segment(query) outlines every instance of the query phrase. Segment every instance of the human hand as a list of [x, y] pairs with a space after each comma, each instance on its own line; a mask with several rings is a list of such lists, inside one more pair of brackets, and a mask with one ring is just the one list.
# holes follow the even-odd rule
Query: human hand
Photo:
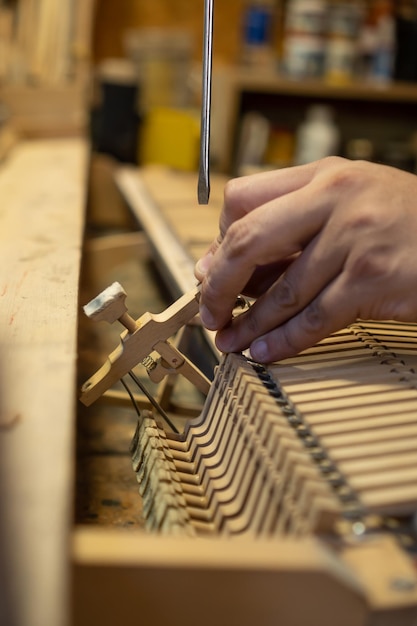
[[[200, 302], [201, 320], [207, 328], [218, 331], [215, 343], [222, 352], [233, 352], [249, 348], [253, 359], [265, 363], [290, 357], [358, 319], [417, 321], [417, 176], [382, 165], [333, 157], [310, 164], [236, 179], [226, 184], [223, 210], [220, 219], [220, 236], [196, 266], [196, 277], [202, 282]], [[248, 311], [232, 319], [232, 313], [237, 296], [242, 293], [252, 295], [257, 299]]]

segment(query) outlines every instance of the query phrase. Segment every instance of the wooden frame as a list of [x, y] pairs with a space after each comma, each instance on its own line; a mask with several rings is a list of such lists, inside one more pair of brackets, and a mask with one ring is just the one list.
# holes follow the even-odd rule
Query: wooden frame
[[[73, 623], [79, 626], [95, 623], [110, 626], [116, 622], [129, 624], [140, 618], [143, 623], [169, 623], [175, 626], [190, 626], [197, 621], [203, 626], [215, 624], [236, 624], [250, 626], [259, 621], [264, 626], [274, 626], [278, 623], [301, 626], [360, 626], [413, 625], [417, 609], [406, 601], [403, 593], [396, 591], [392, 557], [396, 552], [389, 540], [371, 542], [359, 556], [356, 549], [346, 550], [346, 564], [336, 558], [320, 543], [312, 539], [263, 542], [232, 541], [225, 539], [210, 540], [152, 536], [144, 534], [93, 530], [85, 528], [75, 531], [73, 547], [74, 564], [73, 609]], [[410, 566], [395, 559], [395, 572], [405, 574], [407, 580], [412, 572]], [[357, 574], [364, 562], [368, 564], [366, 578], [358, 578]], [[390, 604], [398, 609], [393, 615], [385, 611]], [[371, 598], [366, 594], [371, 587], [373, 591]]]

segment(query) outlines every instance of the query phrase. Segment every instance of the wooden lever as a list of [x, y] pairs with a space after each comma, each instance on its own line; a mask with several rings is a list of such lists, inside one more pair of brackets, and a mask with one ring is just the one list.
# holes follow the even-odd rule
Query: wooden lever
[[[163, 312], [159, 314], [144, 313], [136, 322], [128, 313], [125, 304], [126, 294], [119, 283], [115, 283], [84, 307], [86, 314], [94, 320], [105, 320], [112, 323], [118, 319], [128, 330], [121, 335], [121, 343], [109, 356], [101, 368], [82, 386], [80, 399], [87, 407], [91, 404], [153, 351], [160, 342], [164, 342], [191, 320], [198, 312], [198, 303], [200, 291], [198, 287], [185, 294]], [[194, 365], [190, 364], [198, 375], [204, 378], [206, 385], [210, 383]]]

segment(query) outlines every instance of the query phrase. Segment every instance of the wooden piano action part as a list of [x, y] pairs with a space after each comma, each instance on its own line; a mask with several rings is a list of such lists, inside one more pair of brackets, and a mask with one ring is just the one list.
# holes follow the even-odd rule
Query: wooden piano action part
[[[82, 140], [28, 142], [18, 146], [0, 174], [0, 189], [5, 199], [0, 235], [2, 315], [1, 334], [0, 491], [0, 622], [12, 626], [66, 626], [140, 624], [263, 626], [412, 626], [417, 620], [417, 586], [415, 551], [417, 424], [417, 329], [415, 325], [358, 323], [294, 358], [266, 369], [238, 354], [220, 357], [200, 415], [186, 419], [180, 434], [174, 433], [152, 408], [141, 408], [136, 434], [132, 428], [132, 476], [139, 480], [138, 511], [142, 508], [146, 529], [72, 523], [76, 347], [78, 283], [84, 221], [85, 176], [88, 151]], [[179, 304], [159, 314], [142, 314], [123, 335], [123, 346], [134, 345], [137, 360], [143, 361], [143, 344], [134, 338], [138, 326], [155, 329], [144, 353], [151, 351], [157, 377], [178, 369], [207, 386], [182, 347], [171, 342], [171, 335], [195, 316], [198, 306], [191, 276], [185, 273], [184, 245], [153, 247], [163, 227], [152, 198], [176, 219], [181, 213], [189, 230], [195, 210], [195, 180], [159, 171], [145, 176], [153, 221], [144, 229], [161, 264], [167, 249], [178, 262], [172, 268]], [[200, 236], [187, 232], [194, 256], [202, 251]], [[176, 322], [160, 335], [155, 318], [165, 324], [173, 312]], [[221, 195], [212, 179], [212, 206], [220, 206]], [[213, 221], [212, 207], [204, 207], [199, 223]], [[126, 322], [123, 306], [115, 314]], [[30, 172], [22, 186], [22, 171]]]
[[[132, 444], [132, 463], [138, 482], [147, 533], [115, 537], [113, 532], [78, 531], [75, 542], [76, 563], [75, 592], [78, 619], [110, 623], [122, 606], [127, 618], [135, 596], [146, 623], [192, 624], [197, 616], [199, 624], [281, 624], [302, 626], [344, 624], [351, 626], [416, 624], [417, 616], [416, 528], [417, 497], [417, 325], [360, 321], [294, 358], [266, 368], [239, 354], [221, 355], [200, 416], [189, 419], [180, 433], [172, 432], [154, 410], [142, 410]], [[113, 368], [122, 376], [133, 365], [125, 346], [142, 330], [144, 337], [133, 350], [139, 363], [155, 346], [154, 331], [146, 332], [147, 313], [121, 337], [121, 343], [104, 367], [81, 390], [87, 405], [108, 376]], [[183, 323], [196, 314], [194, 289], [172, 306], [184, 310]], [[161, 318], [164, 325], [170, 316], [169, 308]], [[165, 341], [167, 334], [162, 326], [161, 338]], [[105, 555], [110, 545], [111, 557]]]

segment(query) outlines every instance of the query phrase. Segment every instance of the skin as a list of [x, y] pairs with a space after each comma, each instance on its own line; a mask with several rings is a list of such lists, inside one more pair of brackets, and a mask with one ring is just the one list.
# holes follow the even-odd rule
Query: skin
[[[224, 204], [220, 219], [220, 235], [196, 266], [195, 273], [201, 284], [200, 311], [202, 322], [208, 329], [217, 331], [216, 344], [222, 352], [234, 352], [248, 349], [255, 360], [266, 363], [293, 356], [358, 319], [417, 321], [417, 176], [382, 165], [331, 157], [311, 164], [230, 180], [225, 189]], [[232, 313], [238, 294], [250, 295], [256, 299], [248, 311], [233, 318]]]

